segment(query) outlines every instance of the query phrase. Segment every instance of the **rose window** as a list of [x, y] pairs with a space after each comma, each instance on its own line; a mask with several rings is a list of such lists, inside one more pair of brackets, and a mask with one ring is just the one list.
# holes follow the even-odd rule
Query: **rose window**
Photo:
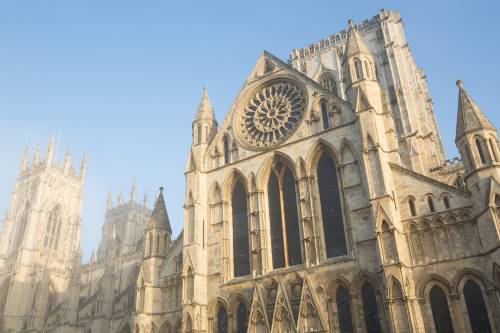
[[241, 136], [246, 143], [256, 148], [267, 148], [275, 145], [289, 137], [295, 131], [303, 117], [306, 101], [303, 91], [298, 85], [288, 80], [279, 80], [273, 81], [258, 89], [254, 95], [248, 101], [245, 107], [238, 116], [237, 125]]

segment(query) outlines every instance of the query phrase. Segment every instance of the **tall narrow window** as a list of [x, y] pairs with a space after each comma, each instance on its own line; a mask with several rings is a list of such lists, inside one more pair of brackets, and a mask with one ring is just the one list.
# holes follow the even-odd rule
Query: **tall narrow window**
[[360, 80], [364, 77], [362, 77], [363, 73], [361, 61], [359, 59], [355, 59], [354, 62], [355, 71], [356, 75], [356, 80]]
[[370, 63], [368, 61], [364, 61], [367, 77], [369, 80], [371, 77], [371, 72]]
[[445, 207], [445, 209], [449, 209], [450, 207], [450, 203], [449, 198], [448, 196], [444, 196], [443, 198], [443, 202]]
[[410, 214], [412, 217], [416, 216], [416, 211], [415, 202], [413, 198], [409, 198], [408, 201], [408, 203]]
[[284, 242], [282, 228], [282, 223], [281, 206], [279, 182], [278, 176], [273, 171], [271, 173], [268, 185], [268, 195], [269, 213], [271, 237], [273, 267], [278, 268], [285, 267], [285, 255]]
[[199, 125], [197, 127], [197, 140], [198, 144], [201, 144], [202, 142], [202, 127], [203, 126]]
[[271, 238], [273, 261], [273, 267], [276, 268], [295, 265], [302, 263], [301, 245], [298, 216], [297, 202], [294, 176], [289, 168], [278, 162], [271, 172], [268, 184], [268, 192], [269, 214], [271, 230]]
[[363, 306], [363, 310], [366, 327], [368, 333], [380, 333], [382, 332], [379, 315], [375, 291], [373, 286], [367, 281], [363, 283], [361, 290]]
[[437, 286], [433, 286], [429, 294], [429, 299], [435, 327], [436, 332], [443, 333], [453, 333], [454, 331], [452, 323], [448, 305], [447, 298], [444, 292], [441, 288]]
[[465, 283], [463, 291], [466, 304], [468, 312], [469, 318], [473, 333], [488, 333], [492, 332], [488, 315], [487, 309], [484, 301], [483, 294], [481, 288], [473, 281], [469, 280]]
[[317, 168], [317, 174], [320, 199], [324, 234], [327, 257], [335, 257], [347, 254], [347, 249], [344, 229], [342, 209], [340, 198], [340, 194], [336, 171], [336, 166], [329, 154], [323, 153], [319, 161]]
[[148, 251], [148, 255], [152, 255], [153, 249], [153, 242], [152, 233], [149, 233], [148, 240], [148, 244], [149, 248]]
[[195, 239], [195, 215], [193, 198], [191, 193], [190, 192], [189, 196], [187, 208], [188, 220], [188, 241], [192, 243]]
[[222, 306], [220, 306], [220, 307], [217, 314], [217, 333], [228, 333], [229, 331], [229, 325], [228, 315], [226, 309]]
[[482, 143], [480, 139], [478, 138], [476, 138], [475, 141], [476, 146], [481, 163], [484, 164], [486, 163], [486, 159], [482, 148]]
[[223, 143], [224, 157], [224, 164], [228, 164], [230, 161], [230, 155], [229, 140], [227, 136], [226, 135], [223, 139]]
[[190, 266], [187, 273], [187, 280], [186, 293], [186, 297], [188, 302], [192, 302], [193, 301], [194, 293], [194, 273]]
[[234, 276], [236, 277], [250, 274], [249, 245], [248, 211], [247, 206], [247, 197], [245, 188], [240, 180], [237, 180], [233, 189], [232, 198], [232, 209], [233, 231], [233, 244], [234, 266]]
[[353, 327], [350, 307], [350, 303], [348, 291], [344, 287], [338, 286], [336, 293], [336, 301], [338, 316], [340, 332], [343, 333], [353, 333]]
[[236, 317], [237, 324], [236, 327], [236, 333], [247, 333], [248, 327], [248, 311], [246, 305], [242, 302], [241, 301], [237, 308]]
[[496, 162], [500, 162], [498, 154], [496, 148], [497, 146], [492, 138], [491, 138], [487, 141], [489, 141], [490, 148], [492, 155], [492, 159]]
[[324, 129], [328, 129], [329, 127], [329, 116], [327, 107], [325, 102], [321, 102], [321, 109], [323, 124]]
[[430, 212], [434, 212], [435, 210], [433, 199], [431, 196], [428, 196], [427, 201], [429, 209]]
[[156, 236], [156, 245], [155, 254], [158, 255], [160, 254], [160, 236], [158, 233]]

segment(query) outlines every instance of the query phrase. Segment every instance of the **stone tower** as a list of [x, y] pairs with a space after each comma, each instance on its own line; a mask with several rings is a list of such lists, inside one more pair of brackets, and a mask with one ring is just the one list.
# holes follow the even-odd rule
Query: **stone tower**
[[[64, 297], [63, 295], [70, 287], [74, 270], [79, 268], [81, 251], [80, 244], [80, 214], [82, 202], [82, 190], [87, 168], [87, 157], [84, 156], [79, 172], [73, 168], [71, 155], [68, 151], [62, 164], [55, 162], [55, 139], [54, 134], [50, 140], [45, 158], [41, 159], [38, 145], [35, 150], [31, 165], [28, 160], [28, 150], [26, 149], [18, 178], [13, 191], [10, 207], [7, 214], [0, 240], [0, 270], [5, 273], [0, 281], [0, 309], [3, 315], [2, 332], [17, 332], [28, 329], [37, 332], [43, 329], [45, 318]], [[66, 319], [76, 319], [76, 308], [69, 306], [66, 310]]]

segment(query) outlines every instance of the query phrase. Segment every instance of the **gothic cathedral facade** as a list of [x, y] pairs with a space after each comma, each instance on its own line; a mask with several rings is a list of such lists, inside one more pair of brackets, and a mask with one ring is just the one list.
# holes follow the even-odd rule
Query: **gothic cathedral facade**
[[[424, 72], [417, 67], [407, 43], [400, 13], [382, 10], [376, 16], [357, 25], [350, 21], [348, 29], [303, 49], [293, 50], [287, 63], [266, 52], [261, 55], [222, 122], [218, 125], [206, 88], [192, 125], [193, 137], [185, 172], [184, 229], [174, 241], [161, 187], [152, 211], [132, 199], [120, 209], [140, 206], [140, 222], [128, 222], [140, 229], [125, 237], [119, 213], [108, 215], [99, 254], [82, 268], [77, 255], [64, 260], [76, 267], [51, 300], [49, 288], [38, 292], [46, 302], [30, 302], [40, 315], [29, 318], [28, 305], [19, 301], [23, 276], [38, 274], [36, 281], [46, 281], [48, 286], [55, 278], [38, 264], [50, 265], [53, 257], [43, 260], [45, 251], [37, 250], [47, 233], [49, 248], [58, 242], [59, 228], [37, 226], [46, 233], [29, 232], [31, 221], [51, 221], [54, 214], [72, 222], [79, 215], [78, 197], [57, 211], [55, 202], [33, 209], [37, 202], [23, 181], [18, 183], [0, 242], [0, 307], [6, 332], [234, 333], [339, 332], [343, 333], [500, 332], [500, 147], [497, 131], [458, 80], [458, 105], [455, 141], [462, 159], [446, 160]], [[79, 176], [67, 171], [67, 191], [79, 195], [86, 168], [85, 159]], [[62, 234], [79, 237], [79, 228], [65, 221]], [[68, 319], [61, 320], [61, 308], [69, 312]], [[36, 294], [33, 283], [26, 291]]]

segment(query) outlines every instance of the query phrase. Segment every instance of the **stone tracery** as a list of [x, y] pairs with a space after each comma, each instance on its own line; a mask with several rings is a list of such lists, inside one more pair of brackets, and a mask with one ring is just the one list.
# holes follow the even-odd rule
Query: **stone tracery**
[[302, 89], [295, 83], [290, 80], [283, 79], [279, 79], [266, 84], [255, 92], [254, 96], [249, 99], [245, 107], [240, 113], [237, 120], [237, 127], [240, 131], [240, 135], [243, 141], [254, 148], [269, 148], [283, 141], [291, 135], [296, 129], [300, 123], [303, 117], [306, 104], [306, 98]]

